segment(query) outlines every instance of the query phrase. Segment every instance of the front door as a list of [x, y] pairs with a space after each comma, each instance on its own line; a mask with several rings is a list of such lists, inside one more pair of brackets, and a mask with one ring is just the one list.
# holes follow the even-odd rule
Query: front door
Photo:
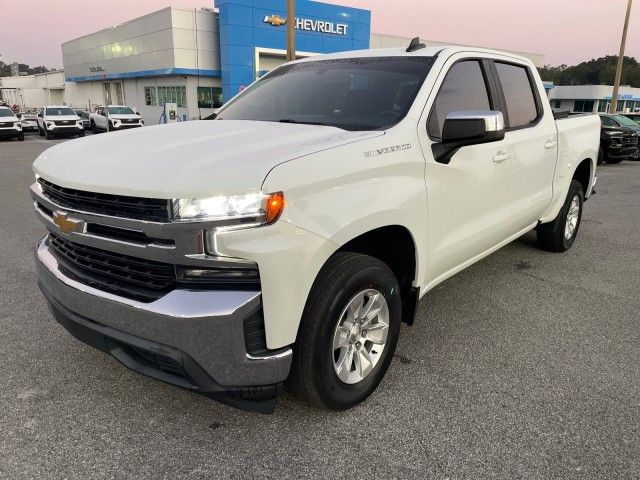
[[511, 168], [508, 160], [512, 152], [509, 146], [505, 141], [463, 147], [455, 153], [447, 164], [436, 162], [430, 147], [441, 139], [444, 121], [448, 113], [462, 111], [487, 111], [496, 109], [493, 90], [489, 86], [486, 64], [478, 60], [453, 57], [445, 66], [436, 83], [437, 94], [434, 100], [430, 99], [425, 112], [427, 120], [422, 119], [419, 132], [426, 157], [426, 183], [428, 202], [429, 258], [427, 283], [435, 283], [465, 267], [478, 256], [495, 246], [509, 236], [505, 225]]

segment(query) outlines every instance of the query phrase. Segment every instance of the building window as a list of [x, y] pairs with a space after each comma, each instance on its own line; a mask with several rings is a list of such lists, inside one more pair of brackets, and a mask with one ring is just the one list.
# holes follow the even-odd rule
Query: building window
[[158, 106], [157, 97], [157, 92], [156, 87], [145, 87], [144, 91], [145, 97], [145, 104], [148, 106]]
[[601, 113], [606, 113], [608, 110], [609, 106], [609, 102], [606, 100], [599, 100], [598, 105], [598, 112]]
[[574, 104], [574, 108], [573, 111], [576, 112], [593, 112], [594, 110], [594, 104], [595, 104], [594, 100], [575, 100]]
[[197, 87], [198, 108], [208, 108], [212, 109], [221, 107], [223, 103], [222, 100], [222, 88], [218, 87]]
[[182, 86], [158, 86], [157, 89], [158, 105], [162, 106], [166, 103], [176, 103], [178, 107], [187, 107], [186, 96], [186, 87]]

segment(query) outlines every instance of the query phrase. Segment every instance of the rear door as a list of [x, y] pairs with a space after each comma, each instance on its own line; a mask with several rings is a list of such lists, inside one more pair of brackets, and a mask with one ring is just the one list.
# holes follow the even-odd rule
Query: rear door
[[428, 201], [428, 227], [429, 249], [428, 284], [454, 273], [468, 264], [476, 257], [497, 245], [508, 236], [505, 228], [511, 169], [508, 159], [510, 155], [509, 144], [504, 141], [463, 147], [455, 153], [448, 163], [436, 162], [431, 148], [440, 141], [445, 117], [452, 112], [497, 110], [496, 90], [490, 76], [490, 64], [481, 59], [467, 58], [461, 53], [450, 58], [445, 64], [434, 86], [433, 94], [429, 99], [418, 132], [426, 159], [425, 175]]
[[528, 65], [495, 59], [492, 63], [493, 69], [500, 95], [500, 109], [504, 115], [506, 132], [505, 139], [511, 147], [511, 157], [508, 161], [512, 173], [510, 179], [510, 197], [508, 203], [508, 226], [513, 235], [539, 220], [553, 198], [553, 181], [556, 165], [558, 148], [556, 124], [549, 106], [546, 110], [541, 99], [544, 92], [539, 89], [534, 73]]

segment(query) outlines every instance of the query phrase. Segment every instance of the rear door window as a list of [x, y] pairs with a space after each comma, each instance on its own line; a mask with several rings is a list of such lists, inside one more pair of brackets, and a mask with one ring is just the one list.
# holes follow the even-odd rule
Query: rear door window
[[478, 60], [466, 60], [454, 64], [449, 71], [438, 93], [430, 113], [428, 123], [428, 134], [433, 140], [442, 138], [443, 125], [447, 115], [452, 112], [461, 111], [486, 111], [491, 110], [491, 104], [484, 73]]
[[506, 111], [502, 111], [505, 117], [505, 123], [507, 128], [519, 128], [527, 126], [536, 122], [539, 116], [539, 112], [530, 76], [527, 68], [523, 66], [504, 63], [495, 62], [495, 67], [497, 71], [504, 95]]

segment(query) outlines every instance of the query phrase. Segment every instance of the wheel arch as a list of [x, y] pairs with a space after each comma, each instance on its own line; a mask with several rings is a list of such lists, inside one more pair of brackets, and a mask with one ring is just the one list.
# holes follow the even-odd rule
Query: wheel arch
[[355, 252], [369, 255], [378, 259], [388, 265], [395, 275], [399, 285], [402, 299], [402, 321], [409, 325], [413, 324], [419, 298], [419, 287], [417, 287], [419, 264], [419, 253], [414, 236], [407, 226], [397, 224], [390, 224], [370, 229], [361, 233], [346, 241], [335, 252]]
[[592, 184], [593, 180], [593, 174], [595, 170], [594, 165], [594, 160], [590, 158], [586, 158], [580, 162], [579, 162], [573, 173], [572, 178], [578, 181], [582, 185], [585, 198], [589, 196], [591, 192], [590, 188]]

